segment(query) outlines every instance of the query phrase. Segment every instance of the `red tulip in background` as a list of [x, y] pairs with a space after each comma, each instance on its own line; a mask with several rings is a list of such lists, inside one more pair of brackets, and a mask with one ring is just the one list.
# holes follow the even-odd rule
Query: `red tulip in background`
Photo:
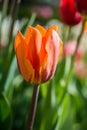
[[60, 0], [59, 8], [60, 14], [60, 16], [63, 22], [71, 26], [78, 24], [82, 19], [82, 18], [81, 14], [77, 11], [75, 1], [73, 0]]
[[87, 0], [75, 0], [78, 11], [82, 13], [86, 13], [87, 15]]

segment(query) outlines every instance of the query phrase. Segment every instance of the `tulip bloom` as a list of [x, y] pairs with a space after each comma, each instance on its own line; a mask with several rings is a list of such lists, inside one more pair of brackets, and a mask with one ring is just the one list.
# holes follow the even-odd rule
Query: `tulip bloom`
[[78, 12], [76, 8], [75, 1], [73, 0], [60, 0], [59, 9], [61, 20], [65, 23], [71, 26], [78, 24], [82, 19], [82, 17], [79, 12]]
[[79, 12], [87, 14], [87, 0], [75, 0], [77, 8]]
[[35, 27], [29, 26], [25, 37], [22, 35], [20, 31], [17, 33], [14, 44], [17, 60], [18, 66], [21, 73], [25, 80], [31, 83], [33, 83], [37, 84], [45, 82], [51, 78], [54, 74], [57, 64], [58, 61], [62, 53], [62, 42], [57, 32], [58, 28], [57, 26], [53, 26], [46, 30], [46, 29], [39, 25], [38, 25]]

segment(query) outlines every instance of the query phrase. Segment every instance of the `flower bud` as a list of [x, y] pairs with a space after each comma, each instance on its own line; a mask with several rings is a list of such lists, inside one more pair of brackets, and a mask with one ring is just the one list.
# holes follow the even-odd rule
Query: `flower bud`
[[17, 61], [20, 72], [26, 81], [37, 84], [45, 82], [51, 78], [52, 78], [56, 69], [57, 64], [60, 57], [62, 53], [62, 46], [63, 44], [57, 32], [58, 28], [57, 26], [53, 26], [47, 29], [47, 30], [41, 26], [39, 25], [38, 25], [35, 27], [29, 26], [27, 30], [26, 36], [23, 36], [21, 32], [19, 31], [16, 36], [15, 39], [14, 45], [15, 49], [16, 57], [17, 57]]

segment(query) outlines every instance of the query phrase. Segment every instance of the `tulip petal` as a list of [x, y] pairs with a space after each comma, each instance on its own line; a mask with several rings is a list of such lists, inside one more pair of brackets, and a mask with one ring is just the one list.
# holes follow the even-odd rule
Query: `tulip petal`
[[[46, 46], [46, 37], [45, 35], [42, 40], [42, 44], [40, 54], [40, 65], [44, 64], [44, 60], [45, 61], [47, 57], [47, 53], [45, 48]], [[55, 26], [55, 25], [51, 27], [50, 26], [50, 30], [52, 30], [58, 31], [58, 26]], [[48, 32], [49, 29], [48, 29], [46, 34], [47, 36], [47, 34], [49, 31]], [[40, 27], [42, 26], [37, 26]]]
[[16, 36], [15, 41], [15, 45], [14, 43], [15, 47], [16, 55], [19, 68], [19, 69], [21, 73], [25, 79], [26, 80], [32, 82], [33, 82], [34, 75], [34, 71], [32, 66], [28, 60], [26, 59], [27, 49], [27, 45], [25, 41], [25, 39], [21, 33], [19, 31], [18, 34]]
[[61, 39], [59, 38], [60, 43], [59, 47], [60, 51], [59, 50], [58, 61], [63, 53], [63, 43]]
[[26, 41], [28, 45], [27, 59], [30, 61], [33, 67], [36, 71], [38, 71], [40, 64], [39, 54], [41, 49], [42, 39], [42, 37], [40, 33], [37, 29], [33, 27], [29, 27], [27, 31], [26, 35], [25, 39], [26, 37]]
[[46, 29], [39, 25], [38, 25], [34, 28], [38, 29], [42, 36], [43, 37], [44, 37], [46, 33]]
[[16, 48], [20, 45], [18, 44], [21, 44], [20, 40], [21, 38], [24, 42], [25, 39], [21, 32], [19, 30], [18, 32], [15, 39], [14, 46], [16, 52]]
[[33, 27], [29, 26], [27, 30], [26, 37], [25, 36], [26, 42], [31, 48], [32, 44], [34, 44], [32, 45], [36, 47], [35, 48], [38, 54], [40, 51], [41, 47], [42, 37], [39, 31], [37, 31], [39, 30]]
[[43, 73], [42, 71], [43, 76], [42, 74], [42, 79], [44, 82], [44, 79], [47, 80], [53, 76], [55, 71], [58, 60], [58, 58], [60, 54], [60, 48], [61, 44], [60, 39], [57, 33], [54, 29], [51, 28], [47, 30], [46, 39], [46, 49], [45, 47], [48, 56], [45, 66], [41, 67], [45, 69], [42, 69]]

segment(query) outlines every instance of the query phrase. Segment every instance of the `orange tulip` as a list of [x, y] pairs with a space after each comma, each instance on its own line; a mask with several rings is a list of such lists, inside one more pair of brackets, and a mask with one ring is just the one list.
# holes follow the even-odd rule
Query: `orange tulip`
[[31, 83], [33, 83], [37, 84], [45, 82], [51, 78], [54, 74], [57, 64], [58, 61], [62, 53], [62, 45], [63, 45], [61, 40], [57, 32], [58, 31], [58, 27], [57, 26], [53, 26], [47, 29], [47, 30], [41, 26], [39, 25], [38, 25], [35, 27], [29, 26], [25, 37], [24, 37], [20, 31], [17, 33], [14, 44], [17, 60], [18, 66], [21, 73], [25, 80]]

